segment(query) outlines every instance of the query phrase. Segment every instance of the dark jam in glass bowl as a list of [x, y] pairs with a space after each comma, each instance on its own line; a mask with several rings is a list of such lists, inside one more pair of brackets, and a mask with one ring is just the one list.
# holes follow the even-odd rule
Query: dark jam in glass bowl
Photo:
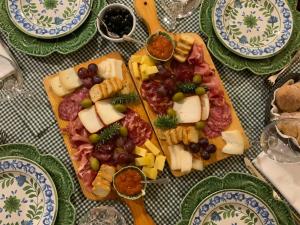
[[[127, 9], [116, 6], [117, 7], [112, 7], [107, 9], [103, 17], [103, 21], [107, 26], [109, 31], [113, 33], [117, 34], [121, 37], [126, 34], [127, 35], [131, 32], [133, 25], [133, 17], [129, 11]], [[108, 36], [105, 27], [101, 24], [100, 28], [103, 33]]]

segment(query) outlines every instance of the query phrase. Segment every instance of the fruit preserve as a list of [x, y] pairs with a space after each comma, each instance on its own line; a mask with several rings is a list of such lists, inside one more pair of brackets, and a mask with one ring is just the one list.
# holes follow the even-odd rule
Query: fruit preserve
[[162, 60], [166, 60], [171, 57], [171, 56], [173, 52], [173, 45], [171, 41], [165, 36], [161, 34], [157, 34], [159, 35], [154, 35], [148, 43], [147, 45], [147, 49], [151, 56]]
[[142, 175], [137, 170], [130, 168], [128, 168], [121, 172], [116, 176], [114, 181], [115, 183], [115, 187], [119, 193], [120, 193], [127, 196], [133, 196], [137, 195], [141, 193], [144, 185], [141, 182], [143, 179]]

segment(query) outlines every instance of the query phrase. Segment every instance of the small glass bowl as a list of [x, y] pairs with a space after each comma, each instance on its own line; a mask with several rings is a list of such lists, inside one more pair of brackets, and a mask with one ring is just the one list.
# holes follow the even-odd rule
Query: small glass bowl
[[[148, 55], [152, 58], [158, 61], [162, 61], [165, 62], [171, 59], [174, 53], [175, 47], [175, 42], [171, 36], [166, 32], [160, 31], [157, 32], [153, 34], [147, 39], [146, 44], [146, 50]], [[166, 37], [172, 44], [173, 48], [171, 55], [166, 59], [161, 59], [154, 56], [150, 54], [150, 52], [148, 50], [148, 45], [154, 36], [158, 36], [156, 35], [161, 35]]]
[[127, 166], [125, 167], [124, 167], [115, 173], [113, 177], [113, 186], [116, 192], [120, 197], [130, 200], [136, 200], [144, 196], [145, 196], [146, 192], [146, 188], [147, 184], [145, 182], [143, 188], [139, 194], [131, 196], [126, 195], [119, 192], [115, 185], [115, 180], [116, 176], [117, 176], [124, 171], [128, 169], [132, 169], [137, 171], [142, 177], [142, 180], [145, 181], [148, 179], [146, 177], [142, 170], [135, 166]]

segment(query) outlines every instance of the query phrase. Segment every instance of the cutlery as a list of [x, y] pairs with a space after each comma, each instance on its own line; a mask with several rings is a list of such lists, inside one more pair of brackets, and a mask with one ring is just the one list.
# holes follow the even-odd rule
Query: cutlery
[[107, 33], [110, 38], [114, 38], [117, 39], [121, 37], [119, 35], [109, 31], [107, 26], [103, 20], [98, 16], [97, 15], [97, 20], [98, 18], [103, 26], [104, 26]]
[[[269, 183], [269, 181], [265, 178], [263, 176], [256, 168], [249, 158], [246, 155], [244, 158], [244, 162], [246, 167], [251, 174], [255, 176], [259, 179], [267, 183]], [[296, 213], [291, 210], [294, 220], [296, 224], [296, 225], [300, 225], [300, 218]], [[274, 198], [278, 200], [282, 200], [282, 199], [279, 195], [275, 190], [273, 190], [273, 194]]]
[[123, 35], [123, 38], [125, 41], [134, 42], [141, 45], [145, 45], [145, 43], [137, 39], [131, 37], [127, 35]]
[[279, 78], [286, 75], [290, 70], [292, 65], [296, 64], [300, 62], [300, 49], [299, 49], [294, 56], [288, 65], [285, 66], [281, 71], [276, 74], [269, 77], [268, 76], [267, 83], [269, 86], [273, 86]]
[[154, 180], [150, 180], [142, 181], [139, 183], [148, 184], [167, 184], [171, 181], [167, 178], [162, 178], [160, 179]]
[[1, 129], [0, 132], [0, 144], [5, 144], [7, 139], [7, 133], [5, 131]]

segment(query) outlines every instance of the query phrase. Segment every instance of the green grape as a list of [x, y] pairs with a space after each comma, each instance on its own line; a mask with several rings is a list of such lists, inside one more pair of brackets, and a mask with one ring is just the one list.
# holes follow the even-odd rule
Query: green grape
[[177, 115], [176, 111], [172, 108], [168, 108], [167, 113], [169, 116], [176, 116]]
[[90, 100], [92, 99], [86, 98], [84, 99], [80, 102], [80, 103], [83, 108], [88, 108], [92, 106], [93, 104], [94, 103]]
[[195, 123], [195, 128], [198, 130], [202, 130], [205, 126], [205, 122], [201, 121]]
[[98, 143], [101, 139], [100, 135], [95, 133], [96, 134], [91, 134], [89, 137], [89, 141], [94, 144]]
[[196, 87], [195, 93], [198, 95], [202, 95], [206, 93], [206, 91], [204, 87], [198, 87], [197, 89]]
[[177, 92], [177, 93], [173, 95], [172, 99], [174, 102], [178, 102], [183, 100], [185, 96], [184, 95], [182, 92]]
[[115, 110], [116, 110], [122, 113], [126, 111], [127, 109], [127, 107], [125, 105], [121, 104], [117, 104], [113, 106]]
[[100, 163], [98, 159], [94, 157], [90, 157], [90, 159], [89, 160], [91, 169], [95, 171], [99, 171], [100, 167]]
[[202, 78], [201, 75], [196, 75], [198, 74], [194, 75], [193, 80], [194, 83], [199, 84], [202, 82]]
[[119, 131], [121, 136], [126, 137], [128, 135], [128, 131], [126, 127], [122, 126], [122, 128], [121, 126]]

